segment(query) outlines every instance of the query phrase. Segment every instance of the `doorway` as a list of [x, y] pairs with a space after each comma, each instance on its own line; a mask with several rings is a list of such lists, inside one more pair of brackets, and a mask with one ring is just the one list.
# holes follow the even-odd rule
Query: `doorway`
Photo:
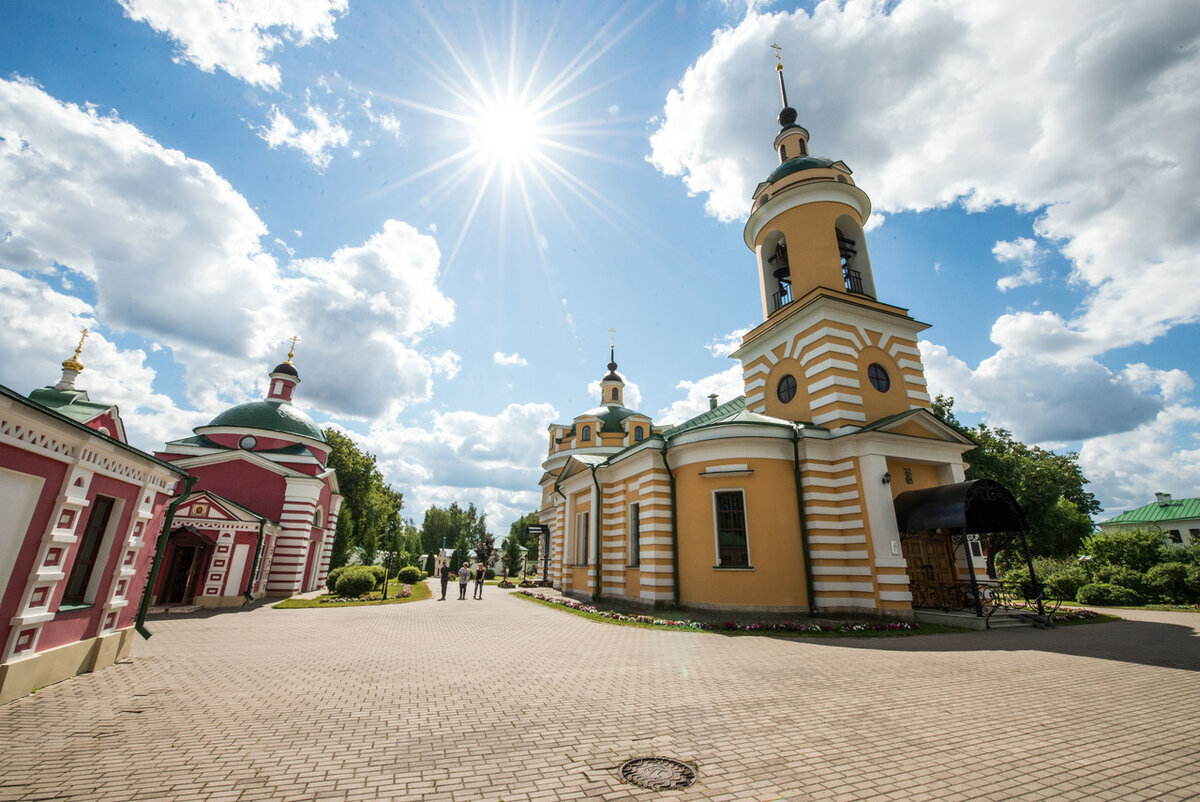
[[174, 544], [171, 557], [158, 603], [165, 605], [190, 605], [194, 598], [198, 576], [203, 564], [204, 550], [202, 546], [194, 545]]

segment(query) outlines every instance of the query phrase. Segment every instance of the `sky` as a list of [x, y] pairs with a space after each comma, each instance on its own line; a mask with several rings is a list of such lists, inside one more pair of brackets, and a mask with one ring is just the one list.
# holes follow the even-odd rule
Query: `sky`
[[1107, 515], [1150, 502], [1155, 491], [1200, 495], [1200, 347], [1200, 203], [1200, 3], [1103, 1], [695, 2], [405, 2], [401, 0], [97, 0], [88, 4], [0, 1], [0, 383], [23, 393], [53, 382], [87, 326], [79, 388], [120, 407], [131, 443], [148, 451], [188, 434], [227, 407], [265, 396], [267, 376], [296, 335], [297, 405], [323, 426], [339, 426], [373, 455], [418, 525], [428, 505], [477, 504], [496, 534], [537, 505], [548, 427], [595, 406], [613, 341], [628, 405], [667, 425], [742, 393], [740, 365], [727, 357], [743, 332], [762, 321], [755, 260], [741, 238], [754, 187], [773, 169], [779, 98], [771, 43], [780, 44], [789, 94], [815, 154], [845, 161], [875, 206], [866, 233], [879, 298], [930, 324], [920, 344], [931, 392], [953, 396], [960, 420], [1006, 428], [1024, 442], [1075, 453]]

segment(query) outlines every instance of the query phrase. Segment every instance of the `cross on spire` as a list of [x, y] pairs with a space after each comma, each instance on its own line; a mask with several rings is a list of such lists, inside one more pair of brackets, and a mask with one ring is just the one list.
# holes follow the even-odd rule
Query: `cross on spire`
[[781, 47], [776, 43], [774, 43], [769, 46], [774, 49], [777, 61], [776, 69], [781, 72], [783, 70], [781, 61], [780, 54]]
[[291, 338], [291, 346], [288, 353], [286, 363], [291, 364], [294, 354], [295, 344], [300, 338], [297, 334]]

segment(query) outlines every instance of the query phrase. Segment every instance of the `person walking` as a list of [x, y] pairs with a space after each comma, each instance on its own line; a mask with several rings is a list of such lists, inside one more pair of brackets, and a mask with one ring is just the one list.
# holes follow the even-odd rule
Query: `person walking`
[[459, 600], [465, 600], [468, 583], [471, 577], [471, 573], [468, 562], [463, 562], [458, 574], [459, 578], [460, 592]]
[[446, 600], [446, 596], [451, 572], [449, 566], [448, 560], [442, 564], [440, 571], [441, 597], [438, 600]]
[[481, 600], [482, 598], [482, 590], [485, 578], [485, 569], [483, 563], [481, 562], [477, 564], [475, 573], [474, 598]]

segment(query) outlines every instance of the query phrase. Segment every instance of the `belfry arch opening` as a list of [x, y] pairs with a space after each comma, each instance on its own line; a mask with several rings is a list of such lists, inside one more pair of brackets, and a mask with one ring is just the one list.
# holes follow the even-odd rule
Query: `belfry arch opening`
[[771, 314], [792, 301], [792, 281], [786, 239], [781, 232], [773, 231], [767, 235], [763, 242], [761, 253], [761, 266], [763, 282], [767, 298], [767, 313]]
[[849, 216], [843, 215], [836, 221], [835, 230], [845, 289], [851, 293], [865, 295], [871, 298], [876, 297], [872, 274], [865, 244], [865, 239], [861, 227]]

